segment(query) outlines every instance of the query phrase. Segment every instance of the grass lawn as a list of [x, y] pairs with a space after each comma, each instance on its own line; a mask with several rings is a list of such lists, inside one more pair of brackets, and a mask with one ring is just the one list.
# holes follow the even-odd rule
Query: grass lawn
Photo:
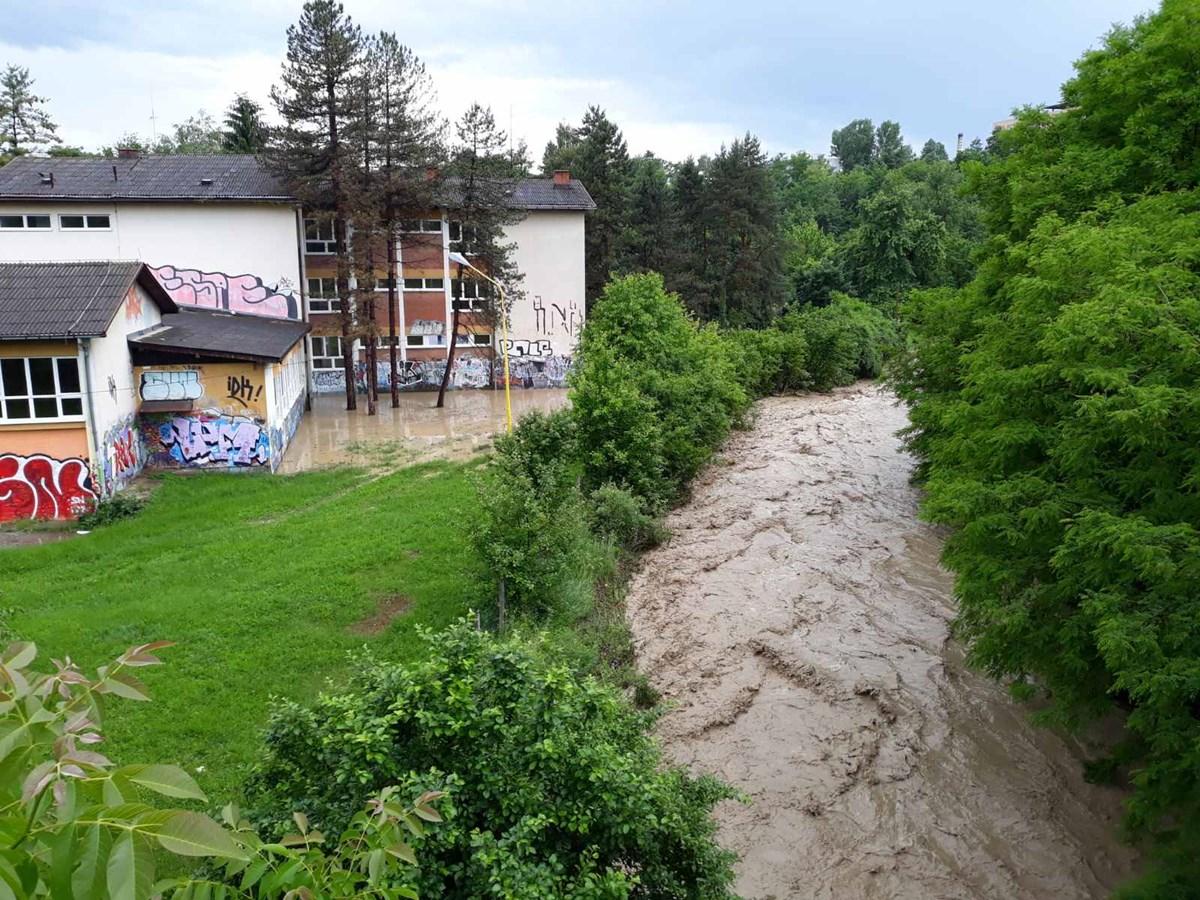
[[[475, 499], [467, 475], [473, 463], [429, 463], [378, 476], [358, 470], [336, 469], [284, 477], [226, 474], [168, 476], [140, 515], [57, 544], [0, 550], [0, 600], [7, 632], [36, 642], [43, 656], [69, 654], [90, 670], [134, 644], [166, 638], [179, 644], [161, 653], [165, 666], [139, 670], [155, 699], [149, 705], [116, 699], [107, 710], [105, 753], [120, 763], [174, 762], [193, 772], [214, 802], [233, 798], [259, 747], [271, 696], [307, 698], [345, 671], [348, 651], [365, 644], [382, 657], [396, 658], [415, 652], [417, 625], [443, 626], [482, 601], [483, 567], [468, 544]], [[402, 605], [399, 596], [412, 604], [392, 622], [367, 622], [384, 605]]]

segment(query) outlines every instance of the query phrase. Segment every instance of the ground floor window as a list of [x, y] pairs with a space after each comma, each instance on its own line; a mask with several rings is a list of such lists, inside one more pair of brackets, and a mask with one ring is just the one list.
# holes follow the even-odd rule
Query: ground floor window
[[406, 344], [410, 347], [441, 347], [445, 346], [445, 336], [442, 334], [410, 334], [406, 336]]
[[314, 369], [324, 369], [341, 368], [343, 364], [342, 342], [340, 336], [313, 336], [310, 338], [312, 351], [312, 363]]
[[464, 346], [490, 346], [492, 335], [487, 333], [459, 333], [457, 339], [458, 344]]
[[8, 421], [32, 420], [81, 419], [83, 415], [83, 403], [77, 361], [75, 357], [0, 358], [0, 419]]

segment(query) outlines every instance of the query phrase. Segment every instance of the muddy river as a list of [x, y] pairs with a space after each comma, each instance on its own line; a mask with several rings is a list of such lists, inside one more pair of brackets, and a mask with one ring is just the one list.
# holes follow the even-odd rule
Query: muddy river
[[647, 556], [631, 587], [628, 608], [641, 667], [672, 706], [658, 727], [668, 755], [696, 770], [714, 773], [743, 790], [751, 803], [724, 802], [718, 810], [722, 841], [741, 855], [736, 889], [745, 898], [1099, 898], [1133, 870], [1134, 856], [1114, 838], [1121, 794], [1082, 781], [1079, 746], [1030, 723], [1001, 687], [966, 669], [948, 630], [953, 614], [950, 576], [938, 565], [939, 535], [916, 519], [917, 491], [908, 481], [912, 464], [894, 435], [905, 423], [905, 412], [886, 391], [865, 383], [830, 394], [762, 401], [754, 428], [736, 435], [696, 484], [693, 500], [670, 517], [671, 541]]

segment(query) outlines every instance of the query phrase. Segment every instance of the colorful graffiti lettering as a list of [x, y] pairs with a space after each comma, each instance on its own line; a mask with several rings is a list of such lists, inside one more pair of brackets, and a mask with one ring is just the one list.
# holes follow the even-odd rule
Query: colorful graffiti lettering
[[97, 499], [86, 462], [78, 458], [59, 460], [39, 454], [26, 457], [3, 453], [0, 457], [0, 522], [22, 519], [58, 519], [75, 518], [93, 507]]
[[287, 290], [282, 280], [277, 288], [270, 287], [255, 275], [228, 275], [224, 273], [207, 273], [192, 269], [181, 269], [166, 265], [151, 270], [176, 304], [283, 318], [299, 318], [299, 305], [294, 294]]
[[[510, 386], [530, 388], [560, 388], [565, 386], [572, 362], [569, 356], [551, 354], [537, 357], [523, 356], [511, 356], [509, 360]], [[456, 358], [454, 371], [450, 384], [452, 388], [483, 388], [504, 383], [502, 366], [487, 358], [464, 356]], [[414, 391], [439, 389], [445, 369], [445, 360], [409, 360], [398, 363], [397, 375], [399, 389]], [[344, 390], [344, 377], [341, 369], [323, 369], [314, 371], [314, 390], [318, 393], [330, 393]], [[379, 391], [390, 390], [390, 364], [380, 361], [377, 370]], [[356, 363], [355, 368], [356, 390], [366, 392], [366, 363]]]
[[231, 375], [227, 377], [227, 397], [246, 407], [262, 398], [263, 385], [254, 386], [248, 377]]
[[244, 417], [206, 416], [173, 417], [157, 425], [157, 439], [167, 457], [161, 461], [186, 466], [223, 465], [233, 467], [264, 466], [270, 461], [270, 443], [268, 434], [257, 422]]
[[141, 297], [136, 286], [131, 286], [126, 296], [125, 311], [126, 320], [131, 323], [137, 323], [141, 321], [143, 314], [143, 305]]
[[103, 468], [102, 493], [107, 496], [122, 488], [140, 472], [145, 462], [145, 454], [136, 425], [135, 417], [131, 416], [109, 429], [102, 441], [100, 453]]
[[203, 387], [199, 378], [199, 372], [195, 370], [186, 371], [151, 371], [143, 372], [140, 384], [140, 395], [142, 400], [151, 401], [176, 400], [197, 400], [203, 395]]

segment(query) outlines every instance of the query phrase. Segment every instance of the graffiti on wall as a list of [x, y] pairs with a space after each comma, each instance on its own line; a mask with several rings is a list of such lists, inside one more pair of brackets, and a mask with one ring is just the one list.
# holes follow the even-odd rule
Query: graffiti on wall
[[130, 287], [126, 297], [125, 308], [125, 316], [127, 321], [134, 324], [140, 323], [143, 315], [143, 304], [141, 296], [135, 285]]
[[550, 341], [546, 339], [536, 340], [514, 339], [500, 340], [500, 351], [510, 357], [543, 357], [550, 356], [553, 352]]
[[256, 276], [248, 274], [233, 275], [217, 272], [211, 273], [165, 265], [151, 270], [176, 304], [283, 318], [299, 318], [299, 303], [287, 280], [283, 279], [274, 287], [269, 286]]
[[[539, 357], [519, 355], [509, 357], [510, 386], [529, 388], [564, 388], [572, 360], [569, 356], [547, 354]], [[485, 388], [503, 383], [502, 365], [487, 358], [465, 356], [457, 357], [449, 386], [456, 389], [469, 388]], [[438, 390], [445, 371], [445, 360], [409, 360], [397, 363], [397, 383], [400, 390]], [[341, 369], [320, 369], [313, 372], [315, 393], [331, 393], [344, 391], [344, 376]], [[390, 392], [390, 363], [380, 361], [377, 365], [378, 390]], [[367, 385], [367, 364], [355, 363], [356, 390], [366, 393]]]
[[87, 463], [83, 459], [71, 458], [60, 460], [40, 454], [21, 456], [13, 454], [0, 454], [0, 522], [24, 519], [59, 519], [74, 518], [91, 509], [97, 500]]
[[281, 463], [284, 451], [294, 436], [304, 413], [305, 395], [302, 393], [297, 396], [281, 426], [272, 428], [269, 435], [270, 455], [273, 470]]
[[253, 404], [260, 402], [262, 398], [263, 384], [254, 385], [246, 375], [229, 375], [226, 380], [227, 398], [240, 404], [242, 408], [246, 408]]
[[102, 469], [102, 491], [107, 496], [122, 488], [140, 472], [145, 462], [145, 454], [136, 422], [136, 417], [131, 415], [108, 430], [101, 441], [100, 454], [100, 461]]
[[167, 417], [161, 420], [147, 420], [145, 427], [145, 434], [151, 457], [156, 462], [168, 465], [195, 467], [206, 466], [250, 467], [267, 465], [271, 457], [270, 441], [267, 432], [258, 421], [248, 417], [206, 413], [196, 415]]
[[139, 393], [142, 400], [150, 401], [179, 400], [196, 400], [203, 396], [203, 387], [200, 381], [198, 370], [193, 369], [184, 371], [143, 371], [140, 381]]
[[563, 303], [545, 303], [541, 295], [535, 295], [532, 303], [536, 333], [547, 336], [564, 335], [573, 339], [579, 335], [584, 322], [584, 314], [574, 301]]

